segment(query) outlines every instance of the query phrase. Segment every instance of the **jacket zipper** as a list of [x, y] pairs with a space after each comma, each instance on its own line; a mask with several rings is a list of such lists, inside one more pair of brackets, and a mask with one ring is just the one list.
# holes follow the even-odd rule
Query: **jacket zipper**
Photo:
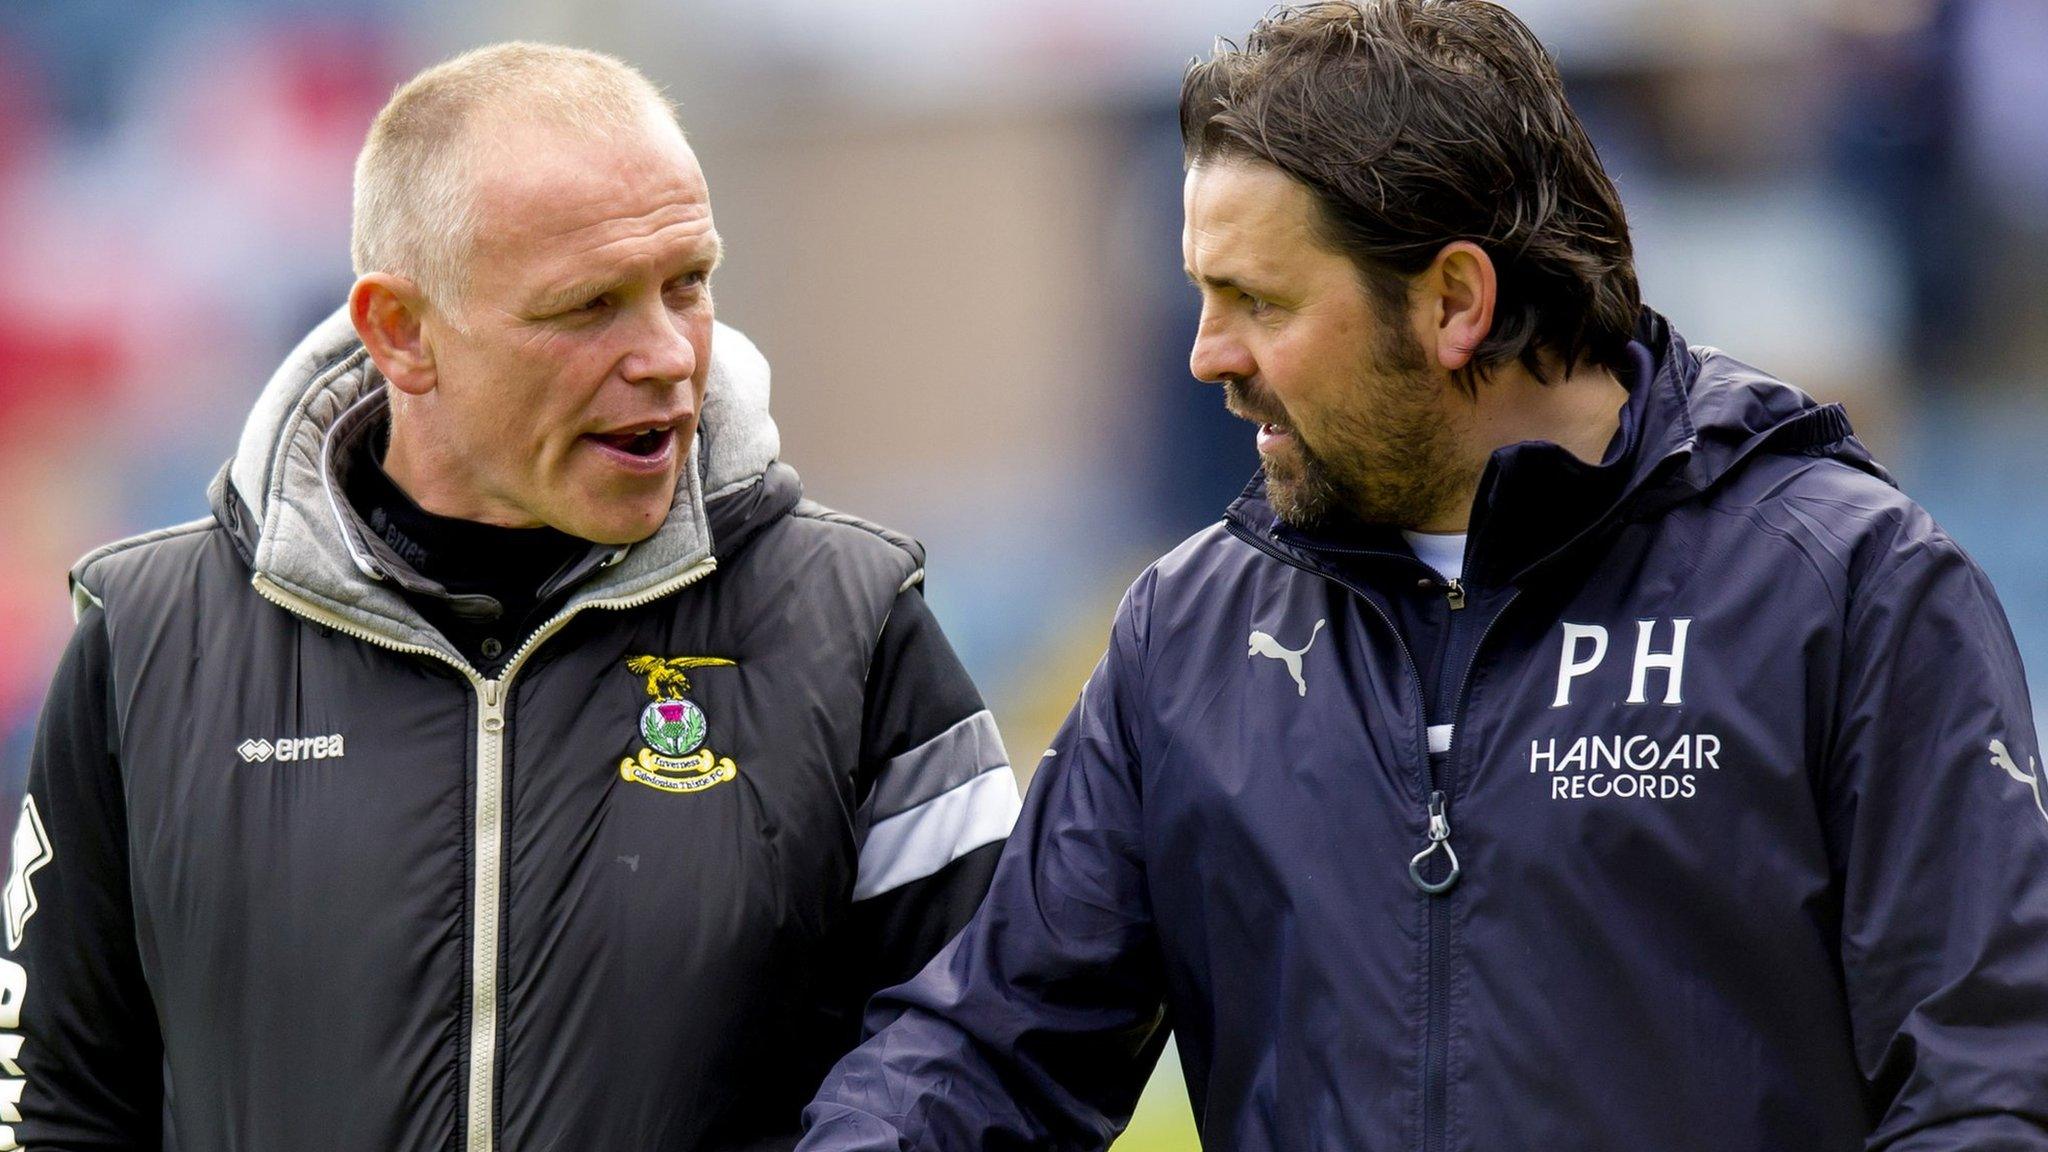
[[[1418, 889], [1431, 896], [1442, 895], [1456, 884], [1462, 872], [1462, 866], [1450, 841], [1451, 830], [1447, 810], [1447, 785], [1435, 778], [1435, 752], [1431, 748], [1426, 788], [1428, 819], [1426, 844], [1409, 861], [1409, 874]], [[1455, 651], [1464, 609], [1467, 603], [1466, 589], [1459, 577], [1441, 581], [1424, 581], [1442, 592], [1452, 615], [1444, 638], [1438, 672], [1438, 701], [1450, 701], [1452, 729], [1455, 734], [1457, 696], [1451, 695], [1459, 687], [1450, 681], [1448, 659]], [[1423, 866], [1440, 852], [1444, 857], [1445, 874], [1438, 880], [1427, 880]]]
[[[1430, 898], [1428, 909], [1428, 1015], [1424, 1060], [1424, 1123], [1422, 1144], [1424, 1152], [1443, 1152], [1448, 1143], [1448, 958], [1450, 946], [1450, 908], [1435, 898], [1449, 891], [1463, 873], [1460, 862], [1450, 842], [1451, 828], [1447, 811], [1447, 792], [1454, 786], [1462, 750], [1468, 743], [1455, 737], [1463, 730], [1466, 699], [1478, 658], [1495, 625], [1519, 596], [1519, 589], [1510, 589], [1507, 597], [1482, 627], [1458, 682], [1450, 713], [1454, 736], [1446, 762], [1445, 779], [1434, 782], [1441, 790], [1431, 791], [1430, 845], [1411, 862], [1411, 877]], [[1449, 870], [1440, 881], [1427, 882], [1420, 868], [1424, 860], [1441, 847]], [[1447, 591], [1453, 611], [1465, 606], [1464, 588], [1454, 581]]]
[[503, 732], [505, 721], [504, 679], [510, 679], [510, 665], [501, 679], [476, 681], [479, 698], [477, 738], [477, 784], [475, 797], [472, 896], [470, 1044], [466, 1146], [471, 1152], [490, 1152], [494, 1139], [495, 1075], [498, 987], [498, 955], [503, 856]]
[[511, 679], [535, 649], [585, 608], [631, 609], [673, 593], [712, 573], [717, 560], [708, 556], [675, 577], [631, 598], [596, 599], [568, 606], [535, 630], [508, 660], [498, 678], [486, 679], [467, 663], [433, 647], [403, 642], [371, 631], [291, 591], [259, 572], [250, 581], [260, 595], [294, 614], [360, 640], [393, 650], [433, 657], [457, 669], [469, 680], [478, 697], [476, 785], [471, 919], [469, 1073], [464, 1147], [467, 1152], [493, 1152], [495, 1141], [495, 1084], [498, 1023], [498, 956], [500, 948], [504, 828], [503, 746]]

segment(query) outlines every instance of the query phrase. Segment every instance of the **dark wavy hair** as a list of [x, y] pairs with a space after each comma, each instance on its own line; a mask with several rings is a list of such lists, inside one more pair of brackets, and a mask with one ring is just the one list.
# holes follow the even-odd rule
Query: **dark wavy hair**
[[1468, 239], [1494, 262], [1499, 289], [1492, 328], [1459, 380], [1469, 390], [1500, 366], [1517, 361], [1548, 383], [1543, 354], [1553, 354], [1566, 373], [1582, 361], [1621, 369], [1640, 307], [1632, 248], [1619, 195], [1567, 100], [1553, 60], [1529, 29], [1506, 9], [1483, 0], [1338, 0], [1276, 10], [1257, 23], [1241, 49], [1226, 41], [1206, 60], [1192, 62], [1182, 80], [1180, 120], [1186, 163], [1247, 158], [1272, 165], [1308, 188], [1319, 207], [1321, 239], [1356, 262], [1367, 286], [1383, 304], [1405, 304], [1407, 279], [1424, 270], [1447, 243]]

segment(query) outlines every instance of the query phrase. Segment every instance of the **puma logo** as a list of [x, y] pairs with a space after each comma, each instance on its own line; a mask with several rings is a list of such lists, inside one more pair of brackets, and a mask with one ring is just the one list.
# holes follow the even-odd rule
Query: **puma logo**
[[1272, 636], [1262, 631], [1255, 630], [1250, 633], [1247, 657], [1258, 655], [1281, 661], [1297, 685], [1298, 695], [1305, 697], [1307, 688], [1302, 672], [1302, 661], [1327, 621], [1320, 619], [1315, 622], [1308, 642], [1299, 650], [1292, 650], [1282, 645]]
[[2024, 771], [2019, 768], [2002, 740], [1992, 739], [1989, 743], [1991, 763], [2016, 780], [2029, 786], [2033, 794], [2037, 807], [2048, 820], [2048, 808], [2044, 803], [2035, 759], [2030, 755], [2028, 769]]

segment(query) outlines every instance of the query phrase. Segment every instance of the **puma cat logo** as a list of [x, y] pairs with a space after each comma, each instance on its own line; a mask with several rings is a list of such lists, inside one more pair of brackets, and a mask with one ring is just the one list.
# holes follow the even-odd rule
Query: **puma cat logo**
[[1255, 630], [1250, 633], [1247, 657], [1258, 655], [1281, 661], [1297, 685], [1299, 696], [1306, 697], [1307, 687], [1302, 671], [1302, 661], [1327, 621], [1320, 619], [1315, 622], [1308, 642], [1299, 650], [1292, 650], [1282, 645], [1272, 636], [1262, 631]]
[[2048, 818], [2048, 805], [2044, 805], [2041, 782], [2035, 758], [2029, 755], [2027, 771], [2020, 769], [2006, 746], [2001, 740], [1993, 739], [1988, 744], [1992, 764], [2020, 783], [2026, 784], [2032, 793], [2038, 810], [2042, 812], [2044, 818]]

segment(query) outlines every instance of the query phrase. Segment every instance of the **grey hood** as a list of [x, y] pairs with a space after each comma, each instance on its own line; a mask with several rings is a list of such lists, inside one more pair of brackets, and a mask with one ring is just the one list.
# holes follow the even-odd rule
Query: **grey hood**
[[[265, 582], [334, 613], [377, 639], [454, 655], [453, 649], [381, 575], [357, 544], [350, 511], [332, 482], [328, 459], [334, 429], [352, 409], [381, 403], [386, 382], [363, 349], [344, 308], [323, 321], [291, 352], [266, 385], [244, 426], [234, 458], [216, 483], [216, 510], [239, 504], [232, 513], [248, 522], [227, 527], [253, 543], [252, 580], [261, 588]], [[670, 515], [652, 538], [618, 550], [569, 598], [565, 612], [598, 603], [616, 606], [650, 600], [680, 578], [714, 563], [705, 501], [757, 484], [779, 454], [779, 436], [769, 411], [770, 371], [764, 356], [742, 332], [718, 323], [699, 434], [680, 477]]]

